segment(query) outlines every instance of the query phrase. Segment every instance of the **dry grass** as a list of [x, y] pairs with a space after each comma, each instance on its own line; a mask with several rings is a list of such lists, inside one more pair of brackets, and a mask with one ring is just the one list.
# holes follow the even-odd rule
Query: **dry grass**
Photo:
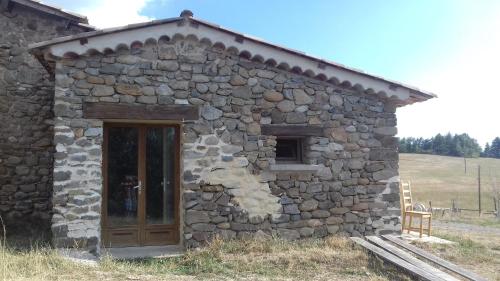
[[480, 216], [475, 212], [464, 212], [457, 214], [453, 214], [447, 213], [443, 216], [439, 214], [434, 214], [433, 219], [445, 223], [458, 223], [470, 225], [498, 228], [500, 228], [500, 218], [499, 218], [492, 214], [484, 214]]
[[105, 258], [97, 267], [73, 263], [58, 256], [54, 250], [46, 247], [35, 247], [21, 251], [0, 245], [0, 280], [160, 280], [192, 280], [196, 279], [211, 280], [388, 280], [393, 280], [394, 275], [389, 276], [384, 270], [374, 268], [370, 258], [363, 250], [353, 246], [349, 239], [342, 237], [330, 237], [323, 240], [309, 240], [290, 242], [276, 239], [266, 240], [244, 240], [224, 241], [216, 239], [206, 247], [195, 251], [188, 251], [183, 257], [164, 259], [149, 259], [130, 261], [118, 261]]
[[500, 281], [500, 237], [493, 235], [477, 233], [470, 234], [458, 233], [455, 231], [449, 231], [441, 230], [434, 233], [433, 235], [456, 242], [458, 243], [455, 245], [431, 244], [418, 244], [416, 245], [443, 258], [474, 272], [490, 280]]
[[423, 203], [427, 206], [429, 201], [432, 201], [433, 207], [443, 207], [450, 208], [453, 198], [457, 201], [460, 208], [474, 209], [478, 209], [477, 178], [477, 165], [481, 164], [482, 202], [483, 210], [493, 210], [493, 204], [494, 180], [497, 179], [497, 188], [500, 188], [500, 159], [485, 158], [467, 159], [467, 173], [464, 173], [464, 158], [432, 155], [414, 154], [400, 154], [400, 173], [401, 179], [411, 181], [414, 200]]
[[[450, 208], [452, 199], [456, 200], [459, 208], [478, 209], [477, 178], [477, 166], [481, 164], [482, 203], [483, 210], [494, 210], [493, 195], [497, 191], [494, 184], [496, 179], [497, 188], [500, 188], [500, 159], [483, 158], [473, 159], [467, 159], [467, 173], [464, 172], [464, 158], [431, 155], [411, 154], [400, 154], [400, 175], [402, 180], [410, 180], [412, 184], [412, 193], [414, 201], [423, 203], [427, 206], [431, 200], [433, 207], [441, 207]], [[458, 215], [448, 213], [444, 216], [434, 216], [434, 219], [439, 220], [434, 227], [433, 235], [457, 242], [457, 245], [419, 244], [419, 246], [444, 258], [486, 277], [490, 280], [500, 280], [500, 237], [496, 230], [500, 225], [500, 221], [490, 215], [479, 217], [477, 212], [463, 212]], [[446, 223], [455, 224], [452, 228], [446, 228]], [[442, 227], [437, 227], [440, 222]]]

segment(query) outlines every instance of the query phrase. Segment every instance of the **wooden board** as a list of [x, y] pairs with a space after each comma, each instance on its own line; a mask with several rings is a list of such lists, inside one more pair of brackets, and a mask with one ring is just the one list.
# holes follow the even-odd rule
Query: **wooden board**
[[443, 281], [443, 279], [432, 274], [414, 265], [409, 263], [402, 259], [386, 251], [381, 248], [374, 245], [360, 238], [356, 237], [351, 237], [351, 241], [352, 240], [366, 249], [372, 252], [384, 260], [404, 270], [417, 277], [421, 280], [436, 281]]
[[445, 280], [452, 281], [458, 281], [460, 280], [430, 265], [418, 259], [407, 252], [396, 247], [384, 241], [380, 238], [375, 236], [366, 236], [366, 239], [370, 242], [382, 248], [388, 252], [424, 270]]
[[472, 272], [466, 270], [450, 262], [436, 256], [427, 252], [400, 239], [392, 235], [383, 235], [382, 237], [387, 240], [421, 257], [431, 261], [439, 265], [468, 279], [468, 280], [479, 281], [486, 281], [488, 280]]
[[102, 102], [98, 103], [92, 103], [86, 102], [83, 106], [83, 117], [90, 119], [106, 119], [110, 120], [117, 119], [142, 120], [190, 120], [190, 121], [199, 119], [199, 110], [197, 106], [185, 105], [133, 105], [113, 103], [106, 103]]
[[323, 129], [321, 126], [307, 125], [272, 125], [261, 125], [261, 129], [262, 135], [285, 136], [323, 136]]

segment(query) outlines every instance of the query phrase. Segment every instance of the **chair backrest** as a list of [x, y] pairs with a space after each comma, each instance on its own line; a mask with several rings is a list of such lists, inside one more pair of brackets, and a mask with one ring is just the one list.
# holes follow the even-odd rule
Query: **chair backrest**
[[410, 181], [404, 182], [405, 181], [400, 181], [400, 191], [401, 205], [401, 209], [404, 211], [412, 211], [413, 209], [412, 199], [411, 190], [411, 185]]

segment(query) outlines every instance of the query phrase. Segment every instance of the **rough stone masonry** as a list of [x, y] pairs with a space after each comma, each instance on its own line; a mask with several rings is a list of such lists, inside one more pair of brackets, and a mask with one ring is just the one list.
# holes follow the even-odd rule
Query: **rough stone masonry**
[[8, 234], [28, 235], [35, 234], [39, 237], [50, 228], [53, 160], [53, 116], [52, 111], [54, 91], [54, 83], [45, 69], [27, 50], [28, 44], [62, 36], [78, 33], [89, 30], [65, 19], [12, 3], [5, 10], [0, 6], [0, 215], [7, 227]]
[[[83, 118], [83, 102], [146, 105], [192, 105], [200, 107], [200, 119], [182, 123], [182, 225], [181, 230], [184, 246], [194, 247], [216, 235], [230, 238], [251, 235], [276, 235], [289, 239], [308, 237], [324, 237], [330, 234], [341, 233], [358, 236], [399, 229], [398, 163], [395, 106], [387, 99], [359, 93], [353, 90], [249, 60], [190, 36], [136, 42], [129, 47], [121, 46], [104, 54], [92, 52], [83, 55], [56, 59], [54, 111], [55, 148], [52, 229], [56, 246], [72, 246], [76, 243], [95, 251], [100, 247], [103, 121]], [[262, 126], [269, 124], [308, 125], [322, 126], [321, 135], [305, 137], [304, 164], [314, 166], [314, 170], [297, 171], [283, 169], [274, 171], [276, 136], [262, 134]]]

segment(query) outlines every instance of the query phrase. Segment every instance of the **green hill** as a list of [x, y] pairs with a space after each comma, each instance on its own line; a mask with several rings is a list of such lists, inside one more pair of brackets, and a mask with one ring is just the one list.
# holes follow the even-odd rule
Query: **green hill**
[[464, 158], [433, 155], [415, 154], [410, 154], [400, 153], [400, 167], [399, 171], [402, 180], [410, 180], [412, 183], [412, 189], [414, 201], [418, 201], [428, 206], [431, 200], [433, 207], [450, 207], [454, 198], [460, 208], [474, 209], [478, 209], [478, 165], [481, 165], [481, 178], [482, 210], [494, 210], [493, 197], [494, 192], [500, 193], [500, 159], [484, 158], [466, 158], [467, 172], [464, 168]]

